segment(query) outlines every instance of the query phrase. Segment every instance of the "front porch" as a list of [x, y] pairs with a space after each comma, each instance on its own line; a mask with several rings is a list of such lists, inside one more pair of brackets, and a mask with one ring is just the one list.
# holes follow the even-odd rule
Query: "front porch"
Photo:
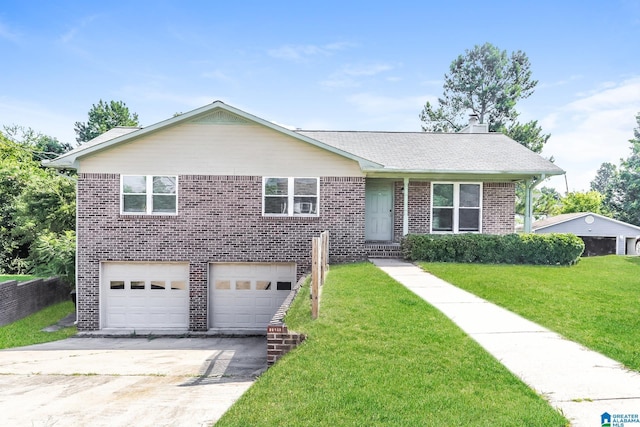
[[402, 258], [402, 253], [401, 248], [399, 243], [393, 242], [365, 242], [365, 251], [368, 258]]

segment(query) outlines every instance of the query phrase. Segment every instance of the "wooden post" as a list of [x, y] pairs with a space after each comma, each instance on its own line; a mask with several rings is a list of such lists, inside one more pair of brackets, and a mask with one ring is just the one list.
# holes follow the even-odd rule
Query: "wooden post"
[[317, 319], [319, 310], [319, 280], [321, 280], [320, 251], [320, 238], [315, 238], [315, 236], [312, 240], [312, 275], [311, 292], [312, 314], [312, 319]]
[[321, 281], [321, 286], [324, 285], [327, 269], [328, 271], [328, 264], [329, 242], [329, 236], [328, 231], [321, 232], [322, 250], [322, 260], [321, 269], [322, 267], [321, 274], [322, 274]]

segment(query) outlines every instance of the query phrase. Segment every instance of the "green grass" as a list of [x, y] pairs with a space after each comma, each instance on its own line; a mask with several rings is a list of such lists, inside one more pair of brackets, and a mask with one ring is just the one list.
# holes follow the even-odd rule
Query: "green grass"
[[75, 310], [73, 302], [67, 301], [50, 306], [38, 312], [10, 324], [0, 327], [0, 349], [24, 346], [63, 339], [76, 334], [77, 330], [75, 326], [62, 329], [55, 332], [42, 332], [41, 329], [54, 324]]
[[38, 278], [36, 277], [38, 276], [28, 275], [0, 275], [0, 283], [2, 283], [6, 281], [17, 280], [15, 281], [21, 282], [30, 280]]
[[602, 353], [622, 363], [630, 369], [640, 371], [640, 257], [611, 256], [582, 258], [576, 266], [568, 267], [428, 263], [421, 263], [422, 268], [453, 284], [521, 315], [587, 347]]
[[439, 312], [372, 265], [365, 263], [332, 267], [323, 292], [319, 319], [311, 322], [307, 287], [296, 299], [287, 317], [288, 328], [308, 334], [308, 339], [264, 373], [222, 418], [216, 426], [410, 426], [429, 425], [564, 426], [568, 422], [544, 400], [510, 373], [497, 361]]

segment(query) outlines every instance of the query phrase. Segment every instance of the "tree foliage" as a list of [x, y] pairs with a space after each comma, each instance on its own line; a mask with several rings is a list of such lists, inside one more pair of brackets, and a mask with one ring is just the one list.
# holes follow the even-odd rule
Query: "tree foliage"
[[561, 199], [560, 205], [554, 214], [561, 214], [587, 212], [590, 212], [603, 215], [608, 215], [609, 213], [606, 209], [603, 203], [603, 195], [597, 191], [592, 190], [587, 192], [569, 192], [566, 196]]
[[59, 174], [55, 171], [41, 167], [39, 154], [35, 160], [34, 141], [54, 141], [56, 139], [42, 136], [15, 141], [0, 132], [0, 174], [3, 178], [0, 182], [0, 272], [11, 273], [24, 273], [32, 270], [36, 266], [30, 256], [34, 244], [42, 235], [52, 233], [57, 236], [65, 235], [67, 231], [75, 230], [75, 182], [73, 177]]
[[518, 116], [515, 107], [517, 102], [530, 96], [538, 82], [531, 78], [530, 62], [525, 52], [519, 51], [508, 54], [490, 43], [485, 44], [466, 51], [464, 55], [460, 55], [451, 63], [448, 74], [444, 76], [444, 92], [436, 107], [428, 101], [420, 115], [424, 131], [447, 132], [458, 131], [466, 125], [466, 113], [471, 112], [477, 114], [481, 123], [488, 122], [490, 131], [496, 131], [510, 123], [515, 122]]
[[[554, 188], [548, 187], [541, 187], [540, 189], [536, 188], [532, 191], [532, 215], [535, 220], [547, 217], [553, 215], [557, 212], [561, 199], [561, 195]], [[520, 215], [524, 215], [525, 207], [525, 189], [524, 185], [518, 185], [516, 188], [516, 213]]]
[[590, 186], [591, 190], [597, 191], [602, 194], [606, 194], [611, 188], [613, 182], [618, 179], [618, 171], [616, 165], [606, 162], [601, 164], [600, 168], [599, 168], [593, 181], [591, 181]]
[[592, 183], [592, 186], [604, 185], [604, 203], [612, 212], [615, 219], [640, 226], [640, 112], [636, 114], [636, 126], [633, 131], [634, 133], [634, 138], [629, 140], [631, 147], [631, 154], [626, 159], [622, 159], [616, 174], [616, 169], [609, 164], [602, 164], [595, 179]]
[[139, 121], [137, 113], [131, 113], [125, 103], [121, 101], [115, 101], [103, 102], [101, 99], [98, 104], [93, 105], [88, 114], [88, 122], [76, 122], [74, 129], [77, 135], [76, 140], [79, 144], [86, 142], [117, 126], [139, 126]]
[[537, 153], [541, 153], [544, 146], [550, 137], [550, 134], [544, 134], [536, 119], [527, 123], [512, 122], [505, 126], [504, 125], [498, 130], [532, 151]]
[[37, 132], [30, 128], [26, 128], [21, 126], [14, 125], [12, 126], [4, 126], [4, 135], [10, 140], [16, 143], [24, 149], [32, 152], [32, 160], [37, 161], [52, 159], [71, 150], [73, 147], [67, 143], [62, 143], [55, 138]]

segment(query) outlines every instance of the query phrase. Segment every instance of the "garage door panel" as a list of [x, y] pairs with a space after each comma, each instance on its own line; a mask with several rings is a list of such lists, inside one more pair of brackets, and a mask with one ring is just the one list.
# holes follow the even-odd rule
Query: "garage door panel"
[[185, 263], [123, 263], [109, 262], [102, 264], [102, 292], [101, 296], [102, 312], [102, 328], [144, 328], [148, 329], [155, 328], [188, 329], [188, 285], [189, 265]]
[[[294, 263], [277, 264], [256, 263], [222, 264], [215, 263], [210, 265], [210, 311], [211, 326], [215, 328], [262, 328], [266, 326], [289, 293], [290, 288], [296, 277], [296, 267]], [[278, 291], [278, 282], [284, 283], [285, 290]]]

